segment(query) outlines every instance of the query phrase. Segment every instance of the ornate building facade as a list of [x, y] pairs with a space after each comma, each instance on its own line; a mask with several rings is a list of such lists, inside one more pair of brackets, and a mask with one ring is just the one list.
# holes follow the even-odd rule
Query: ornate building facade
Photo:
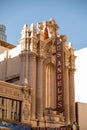
[[[7, 87], [6, 90], [3, 90], [3, 86], [0, 90], [1, 91], [5, 91], [10, 94], [6, 95], [5, 93], [3, 97], [3, 92], [1, 92], [0, 97], [0, 101], [2, 104], [4, 103], [8, 105], [4, 107], [7, 111], [8, 112], [4, 115], [10, 120], [16, 120], [20, 122], [32, 124], [32, 127], [48, 127], [55, 128], [55, 127], [59, 128], [65, 126], [69, 126], [75, 122], [76, 122], [75, 106], [74, 87], [74, 80], [75, 64], [75, 60], [74, 49], [71, 43], [68, 46], [67, 42], [67, 38], [66, 35], [60, 35], [58, 34], [58, 30], [59, 28], [54, 19], [50, 19], [49, 21], [41, 22], [38, 23], [38, 28], [33, 24], [32, 24], [29, 29], [28, 25], [24, 25], [23, 29], [21, 33], [20, 44], [16, 47], [12, 49], [8, 49], [2, 53], [0, 55], [0, 79], [4, 81], [7, 86], [10, 86], [9, 88]], [[0, 114], [1, 119], [3, 119], [4, 118], [3, 113], [5, 112], [1, 111]], [[8, 107], [9, 105], [10, 109], [8, 111]], [[5, 97], [4, 99], [2, 98]]]

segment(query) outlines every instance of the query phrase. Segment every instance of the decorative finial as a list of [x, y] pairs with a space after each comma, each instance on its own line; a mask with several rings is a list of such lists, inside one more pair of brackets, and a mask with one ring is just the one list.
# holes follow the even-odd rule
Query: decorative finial
[[31, 32], [32, 31], [36, 31], [36, 26], [32, 23], [30, 27]]
[[29, 29], [27, 24], [24, 24], [23, 29], [21, 33], [21, 38], [24, 38], [28, 36], [28, 33]]
[[30, 27], [31, 35], [30, 37], [36, 37], [36, 26], [32, 23]]
[[23, 30], [25, 30], [29, 27], [27, 26], [29, 25], [25, 24], [24, 23]]

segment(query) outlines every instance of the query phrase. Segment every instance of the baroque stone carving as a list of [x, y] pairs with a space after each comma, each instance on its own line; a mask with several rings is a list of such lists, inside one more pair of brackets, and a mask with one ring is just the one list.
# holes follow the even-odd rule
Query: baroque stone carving
[[25, 104], [23, 111], [25, 121], [27, 119], [28, 119], [30, 114], [29, 109], [29, 105]]
[[29, 100], [30, 98], [31, 93], [31, 89], [28, 87], [23, 87], [22, 89], [24, 96], [24, 100]]
[[44, 30], [45, 26], [48, 27], [50, 37], [56, 37], [58, 28], [59, 28], [54, 19], [52, 17], [49, 21], [43, 22], [39, 22], [38, 25], [38, 29], [42, 31]]
[[70, 55], [66, 53], [65, 54], [65, 58], [64, 56], [65, 60], [64, 58], [65, 62], [65, 67], [69, 67], [68, 68], [70, 67], [70, 63], [69, 59]]

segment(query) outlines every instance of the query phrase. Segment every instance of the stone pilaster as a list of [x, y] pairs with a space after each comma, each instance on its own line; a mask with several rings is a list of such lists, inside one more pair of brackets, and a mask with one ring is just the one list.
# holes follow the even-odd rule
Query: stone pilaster
[[69, 104], [69, 81], [68, 68], [65, 68], [64, 73], [64, 114], [66, 122], [66, 123], [70, 123], [70, 117]]
[[65, 54], [65, 59], [64, 72], [64, 114], [66, 123], [69, 124], [70, 122], [70, 116], [69, 103], [69, 56], [67, 52]]
[[21, 66], [20, 71], [20, 77], [21, 75], [20, 80], [20, 85], [21, 83], [24, 87], [25, 82], [25, 78], [26, 72], [25, 74], [26, 70], [25, 72], [26, 60], [26, 56], [24, 52], [21, 54], [20, 55], [21, 63], [20, 64], [20, 68]]
[[74, 87], [74, 71], [72, 70], [70, 70], [69, 74], [70, 78], [69, 87], [70, 85], [69, 89], [70, 93], [70, 99], [69, 97], [70, 101], [70, 122], [72, 122], [72, 123], [76, 121], [75, 110], [75, 95], [74, 90], [75, 92]]
[[50, 76], [51, 74], [50, 83], [51, 81], [50, 86], [50, 90], [51, 88], [50, 93], [50, 98], [51, 104], [51, 108], [54, 109], [56, 108], [56, 94], [57, 96], [56, 91], [56, 72], [55, 68], [56, 70], [55, 65], [51, 65], [50, 70]]
[[29, 52], [27, 51], [25, 51], [21, 53], [20, 56], [21, 61], [20, 66], [20, 84], [22, 84], [24, 86], [30, 86], [29, 83], [29, 60], [30, 56], [29, 58]]
[[69, 86], [70, 100], [70, 119], [71, 123], [75, 122], [76, 121], [76, 117], [75, 114], [76, 116], [75, 109], [75, 92], [74, 83], [74, 79], [75, 65], [75, 58], [76, 58], [74, 54], [74, 50], [72, 45], [70, 42], [69, 47], [71, 48], [69, 48], [71, 56], [70, 54], [70, 66], [69, 77], [70, 79]]
[[28, 79], [29, 73], [28, 75], [29, 71], [28, 68], [29, 70], [29, 63], [28, 65], [29, 61], [29, 57], [30, 43], [30, 36], [29, 38], [30, 31], [27, 24], [25, 24], [21, 33], [20, 43], [21, 45], [21, 52], [20, 57], [21, 61], [20, 68], [21, 66], [20, 71], [21, 74], [19, 75], [21, 75], [20, 80], [20, 84], [24, 85], [22, 86], [28, 85]]
[[37, 116], [39, 119], [43, 119], [43, 58], [38, 58], [38, 64], [37, 77], [37, 94], [36, 98], [37, 106]]
[[31, 54], [30, 56], [30, 60], [29, 64], [30, 62], [29, 67], [30, 65], [29, 74], [29, 84], [32, 88], [32, 92], [31, 101], [32, 99], [31, 106], [31, 111], [32, 109], [31, 114], [31, 118], [35, 119], [36, 117], [36, 56], [33, 54]]
[[68, 49], [67, 43], [67, 39], [66, 35], [61, 35], [60, 38], [61, 36], [62, 43], [63, 49], [62, 47], [63, 51], [62, 54], [63, 52], [63, 58], [62, 63], [63, 61], [62, 65], [63, 63], [63, 85], [64, 99], [64, 113], [66, 124], [69, 124], [70, 122], [70, 117], [69, 102], [69, 57], [70, 55]]
[[28, 82], [29, 76], [29, 54], [27, 50], [25, 60], [25, 86], [28, 85], [29, 87], [29, 80]]

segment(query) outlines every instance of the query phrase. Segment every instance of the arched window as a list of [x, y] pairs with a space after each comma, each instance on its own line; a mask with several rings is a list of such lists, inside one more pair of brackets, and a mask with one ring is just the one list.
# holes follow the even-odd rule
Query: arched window
[[46, 65], [45, 70], [45, 80], [44, 84], [45, 90], [45, 108], [49, 108], [50, 107], [54, 109], [55, 107], [56, 109], [56, 69], [54, 65], [55, 64], [50, 63]]

